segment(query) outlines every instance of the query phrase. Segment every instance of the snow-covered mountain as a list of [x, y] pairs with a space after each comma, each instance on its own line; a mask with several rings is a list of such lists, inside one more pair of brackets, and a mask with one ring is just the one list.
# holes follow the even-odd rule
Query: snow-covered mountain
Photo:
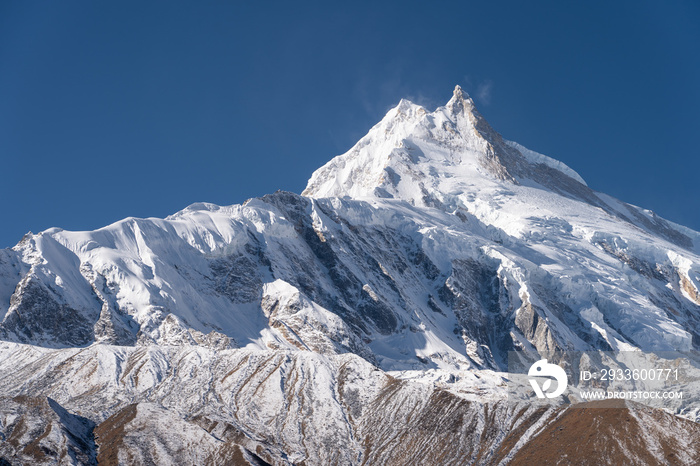
[[[55, 229], [27, 235], [13, 248], [0, 251], [0, 384], [6, 397], [25, 396], [1, 411], [25, 412], [28, 398], [51, 397], [40, 410], [77, 431], [91, 425], [104, 459], [174, 462], [270, 462], [276, 464], [407, 464], [457, 442], [438, 464], [496, 463], [507, 461], [563, 414], [560, 407], [541, 410], [501, 402], [509, 350], [550, 358], [567, 351], [696, 351], [700, 346], [700, 234], [589, 188], [574, 169], [500, 137], [476, 110], [473, 101], [458, 86], [448, 104], [431, 112], [404, 99], [347, 152], [315, 171], [302, 195], [279, 192], [225, 208], [200, 202], [164, 219], [127, 219], [88, 233]], [[0, 421], [0, 454], [21, 458], [21, 442], [9, 449], [13, 420]], [[201, 457], [185, 457], [170, 424], [201, 443]], [[670, 417], [681, 439], [698, 439], [696, 425]], [[61, 451], [72, 458], [98, 458], [93, 442], [71, 457], [70, 434]], [[160, 432], [152, 445], [129, 433], [128, 426]], [[694, 405], [676, 408], [694, 419]], [[442, 432], [433, 419], [454, 423]]]

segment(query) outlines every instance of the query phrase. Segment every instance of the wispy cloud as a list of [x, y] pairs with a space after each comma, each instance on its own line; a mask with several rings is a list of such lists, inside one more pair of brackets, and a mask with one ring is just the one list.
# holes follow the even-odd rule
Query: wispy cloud
[[483, 81], [477, 86], [476, 97], [479, 102], [485, 105], [489, 105], [491, 102], [493, 83], [490, 79]]
[[379, 70], [360, 69], [357, 73], [356, 83], [353, 91], [354, 95], [368, 116], [373, 120], [383, 117], [386, 112], [398, 104], [399, 100], [403, 98], [432, 110], [445, 103], [449, 97], [450, 88], [444, 91], [445, 100], [434, 98], [431, 93], [427, 94], [415, 88], [417, 87], [405, 78], [411, 71], [406, 60], [398, 58], [390, 61]]

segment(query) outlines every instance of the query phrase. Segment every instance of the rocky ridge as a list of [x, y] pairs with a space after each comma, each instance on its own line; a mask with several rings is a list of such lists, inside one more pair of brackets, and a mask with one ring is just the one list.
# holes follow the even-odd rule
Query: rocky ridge
[[[591, 189], [570, 167], [504, 139], [479, 114], [469, 96], [457, 86], [449, 103], [433, 112], [404, 100], [352, 148], [314, 173], [302, 195], [280, 192], [226, 207], [200, 202], [164, 219], [127, 219], [88, 233], [55, 229], [27, 235], [13, 248], [0, 251], [0, 384], [4, 392], [1, 455], [7, 461], [122, 462], [280, 464], [404, 464], [439, 460], [439, 464], [497, 464], [529, 457], [528, 446], [576, 410], [565, 406], [538, 407], [509, 400], [506, 390], [509, 351], [553, 359], [570, 351], [696, 351], [700, 343], [700, 234]], [[621, 445], [617, 453], [632, 462], [648, 453], [661, 463], [669, 459], [661, 431], [646, 424], [671, 425], [685, 446], [697, 439], [696, 424], [659, 415], [629, 414], [645, 418], [632, 431], [643, 432], [644, 455]], [[674, 412], [696, 420], [698, 409], [692, 397], [672, 407]], [[50, 431], [17, 427], [56, 418]], [[698, 393], [694, 376], [684, 382], [688, 394]], [[679, 463], [699, 456], [691, 447]], [[146, 440], [133, 433], [145, 429], [154, 434]], [[201, 446], [192, 457], [187, 438]]]

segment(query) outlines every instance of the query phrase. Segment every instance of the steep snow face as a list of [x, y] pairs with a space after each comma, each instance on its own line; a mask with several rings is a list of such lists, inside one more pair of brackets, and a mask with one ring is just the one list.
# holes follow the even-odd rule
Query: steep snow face
[[594, 192], [576, 172], [563, 163], [502, 138], [477, 111], [471, 98], [457, 85], [450, 102], [432, 112], [403, 99], [395, 108], [348, 152], [333, 159], [314, 173], [302, 195], [316, 198], [333, 197], [348, 197], [356, 199], [389, 198], [404, 200], [415, 206], [430, 207], [453, 213], [467, 210], [483, 222], [520, 238], [536, 228], [543, 218], [557, 217], [571, 224], [605, 221], [608, 216], [602, 215], [601, 209], [608, 215], [641, 228], [685, 248], [694, 248], [698, 238], [697, 233], [671, 224], [651, 213]]
[[[432, 112], [403, 100], [348, 153], [336, 158], [314, 173], [303, 196], [282, 191], [227, 208], [199, 202], [165, 219], [127, 219], [91, 232], [68, 232], [56, 228], [25, 236], [14, 248], [0, 251], [0, 341], [0, 386], [7, 396], [49, 396], [56, 400], [34, 412], [15, 399], [17, 416], [45, 418], [78, 439], [93, 425], [60, 410], [62, 405], [99, 423], [100, 452], [116, 460], [131, 455], [148, 462], [156, 443], [162, 447], [158, 456], [164, 462], [257, 461], [257, 453], [277, 464], [300, 462], [354, 464], [424, 462], [451, 449], [456, 432], [468, 432], [444, 464], [480, 461], [491, 446], [506, 445], [494, 458], [509, 456], [516, 441], [500, 434], [519, 436], [517, 423], [525, 421], [528, 440], [553, 419], [541, 412], [524, 417], [501, 399], [508, 351], [520, 350], [537, 359], [567, 351], [700, 350], [700, 234], [590, 189], [573, 170], [554, 160], [502, 139], [477, 112], [472, 101], [457, 87], [450, 102]], [[0, 434], [47, 446], [66, 444], [65, 436], [46, 437], [38, 427], [25, 435], [5, 428], [20, 418], [1, 419]], [[170, 424], [195, 439], [202, 450], [193, 456], [177, 449], [183, 439], [167, 435]], [[96, 450], [88, 437], [64, 448], [93, 458]], [[152, 443], [128, 431], [155, 430], [163, 441]], [[698, 418], [696, 397], [678, 408], [688, 417]], [[13, 459], [34, 454], [10, 445]], [[448, 428], [436, 437], [435, 419]], [[683, 433], [691, 444], [697, 431]], [[497, 435], [487, 442], [478, 432]]]
[[509, 178], [510, 174], [496, 163], [490, 165], [485, 155], [489, 149], [489, 141], [476, 129], [483, 120], [474, 107], [473, 102], [458, 86], [451, 100], [444, 106], [431, 113], [424, 108], [403, 99], [395, 108], [348, 152], [335, 158], [314, 173], [302, 195], [313, 197], [342, 197], [363, 198], [368, 197], [399, 198], [417, 205], [431, 205], [434, 201], [429, 195], [449, 196], [455, 188], [474, 179], [481, 178], [480, 172], [490, 170], [496, 176]]
[[2, 298], [9, 305], [0, 329], [6, 339], [52, 347], [81, 346], [96, 342], [119, 344], [201, 345], [218, 348], [241, 347], [311, 351], [327, 354], [353, 352], [387, 370], [430, 369], [504, 368], [506, 352], [517, 348], [544, 353], [560, 349], [582, 350], [601, 349], [687, 350], [697, 348], [700, 260], [692, 253], [578, 201], [560, 197], [559, 202], [581, 212], [571, 222], [551, 214], [527, 217], [531, 230], [519, 237], [481, 221], [466, 209], [454, 214], [393, 199], [354, 200], [305, 198], [289, 193], [278, 193], [234, 207], [194, 206], [167, 219], [129, 219], [94, 232], [49, 231], [26, 238], [13, 250], [25, 270], [11, 295]]
[[477, 111], [471, 98], [457, 85], [450, 102], [432, 112], [403, 99], [395, 108], [348, 152], [335, 158], [313, 174], [303, 194], [312, 197], [388, 197], [406, 200], [415, 205], [436, 207], [444, 205], [453, 208], [464, 201], [459, 195], [484, 188], [495, 189], [503, 180], [517, 185], [522, 178], [553, 184], [541, 172], [544, 167], [557, 171], [548, 170], [547, 176], [585, 185], [584, 179], [564, 164], [512, 142], [503, 140]]
[[50, 347], [85, 346], [96, 342], [123, 345], [151, 344], [314, 351], [325, 354], [355, 353], [387, 370], [504, 368], [507, 350], [520, 349], [543, 354], [558, 350], [689, 350], [700, 346], [700, 261], [693, 246], [699, 234], [669, 223], [651, 213], [590, 190], [570, 168], [502, 139], [477, 112], [471, 100], [458, 87], [448, 104], [431, 113], [404, 100], [347, 154], [338, 157], [312, 175], [305, 197], [281, 192], [227, 208], [200, 202], [166, 219], [127, 219], [93, 232], [71, 232], [55, 229], [27, 236], [14, 248], [0, 253], [0, 336], [5, 339]]
[[562, 162], [549, 157], [526, 148], [518, 143], [511, 141], [505, 141], [506, 144], [516, 149], [532, 164], [544, 164], [561, 172], [582, 184], [587, 185], [583, 179], [579, 174]]

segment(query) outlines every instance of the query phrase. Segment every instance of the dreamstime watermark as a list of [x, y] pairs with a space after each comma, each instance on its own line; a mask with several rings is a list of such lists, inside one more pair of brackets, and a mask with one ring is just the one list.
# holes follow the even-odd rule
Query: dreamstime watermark
[[591, 391], [585, 390], [580, 390], [579, 393], [582, 399], [590, 401], [616, 399], [640, 401], [638, 400], [667, 399], [683, 399], [683, 391], [607, 391], [595, 390]]
[[508, 357], [508, 372], [506, 382], [509, 400], [518, 403], [529, 401], [535, 403], [563, 403], [581, 406], [601, 407], [609, 405], [591, 405], [587, 402], [609, 400], [627, 400], [679, 412], [700, 409], [700, 354], [675, 352], [653, 353], [631, 352], [558, 352], [539, 356], [529, 352], [509, 352]]
[[[533, 377], [529, 381], [538, 398], [554, 398], [562, 395], [567, 387], [568, 381], [568, 377], [564, 369], [557, 365], [547, 363], [547, 359], [542, 359], [534, 363], [530, 368], [528, 372], [528, 376]], [[547, 392], [551, 386], [552, 379], [556, 381], [556, 388], [551, 392]], [[538, 378], [544, 378], [541, 388], [538, 382]]]

